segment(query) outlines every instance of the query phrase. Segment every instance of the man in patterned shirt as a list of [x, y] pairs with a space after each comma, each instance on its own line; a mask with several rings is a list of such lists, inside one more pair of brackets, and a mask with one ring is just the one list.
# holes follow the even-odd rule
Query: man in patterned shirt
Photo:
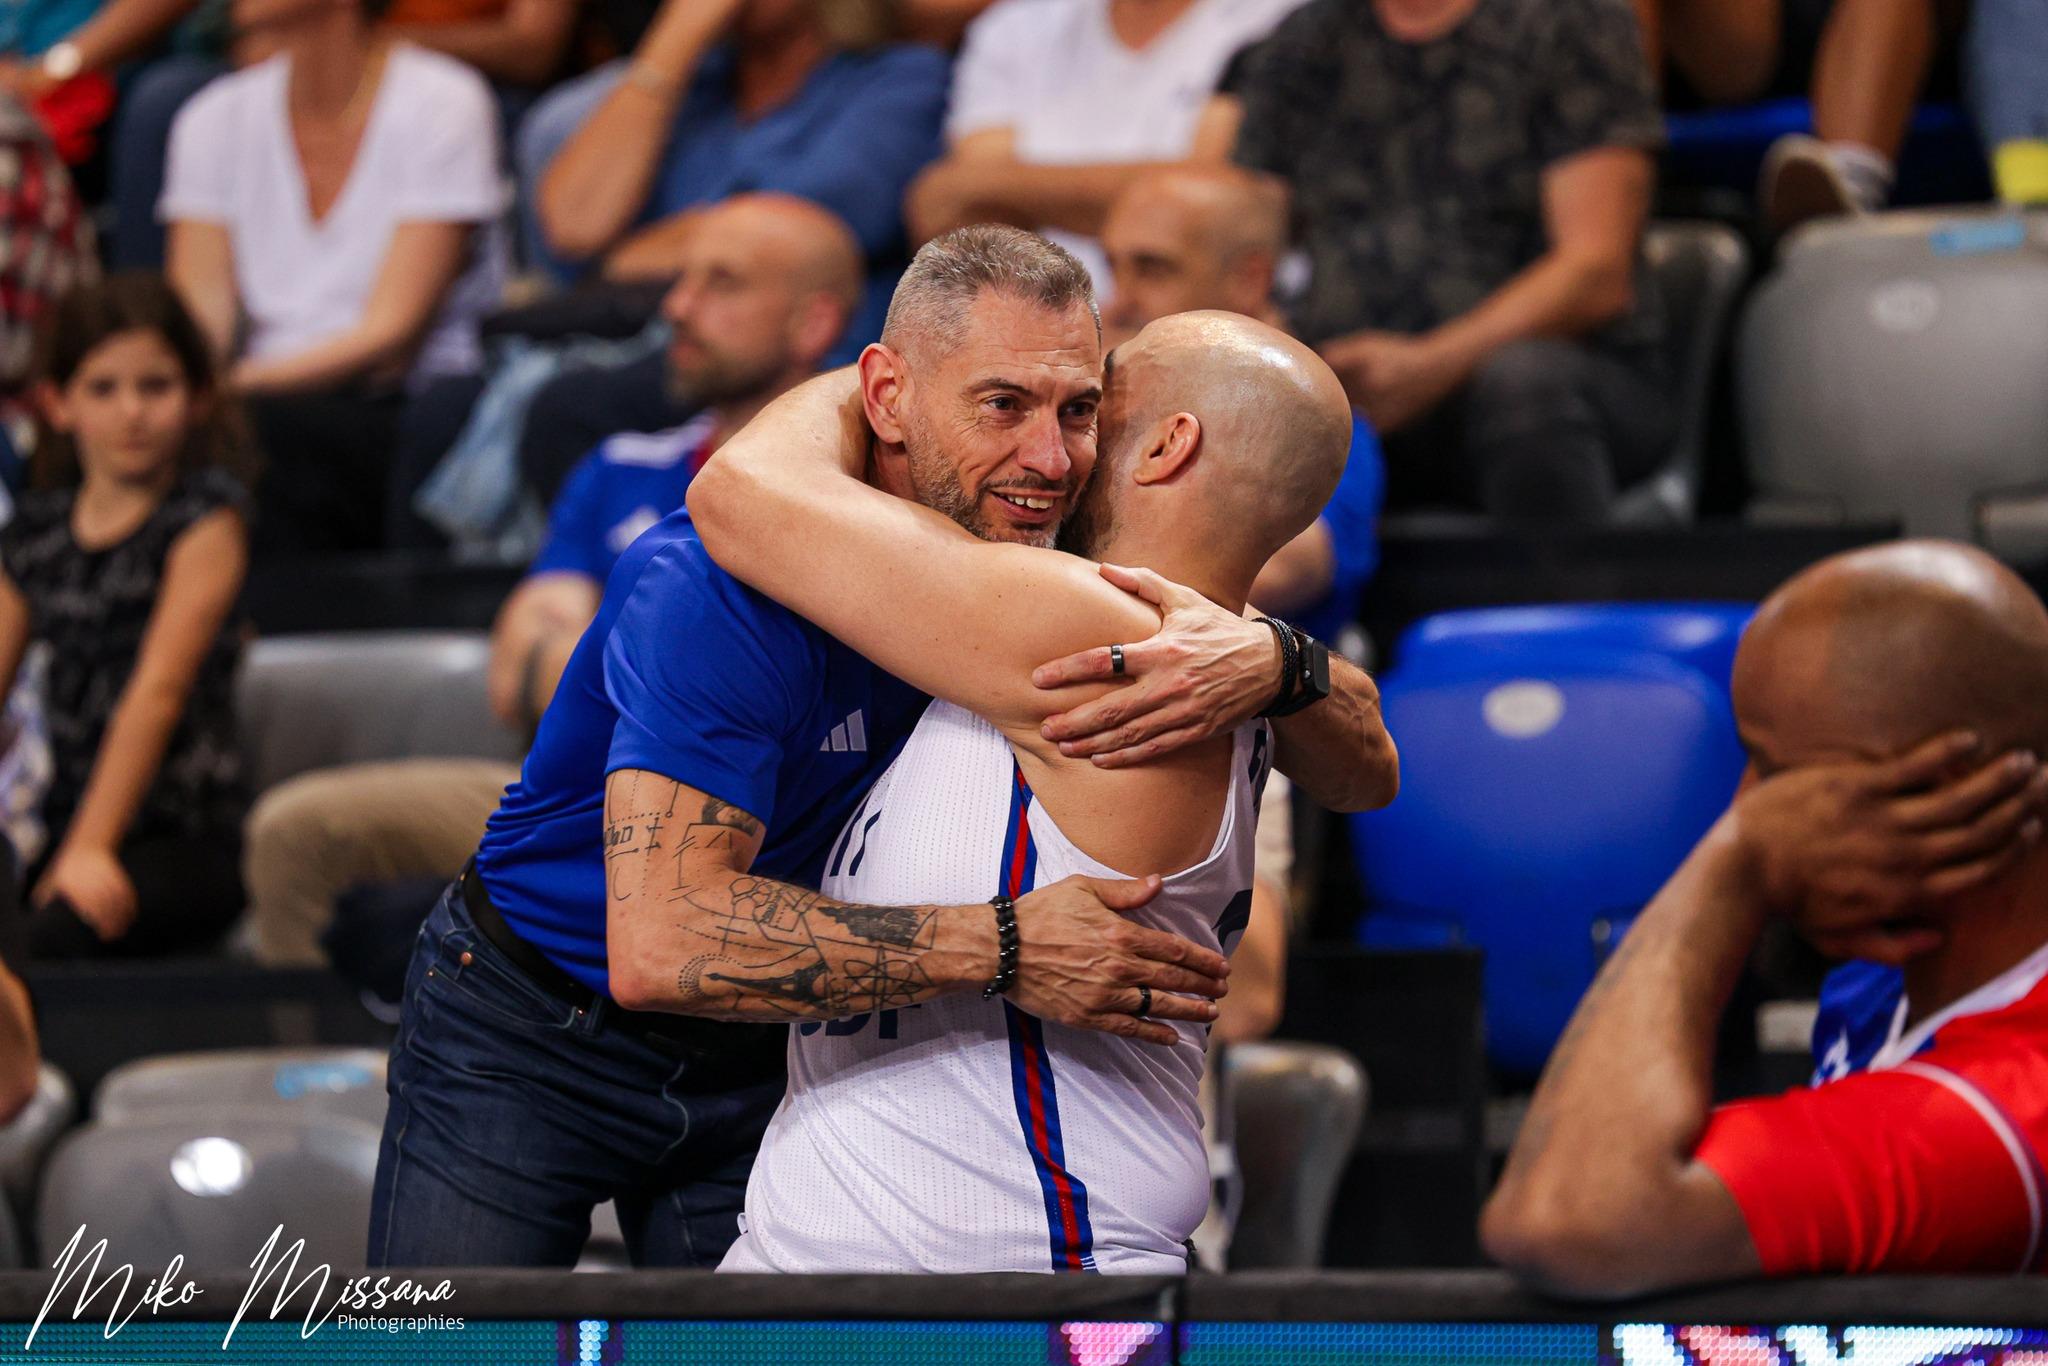
[[1604, 519], [1617, 490], [1656, 470], [1673, 437], [1659, 351], [1660, 315], [1638, 262], [1662, 125], [1628, 0], [1310, 0], [1232, 66], [1219, 109], [1242, 111], [1234, 159], [1289, 182], [1314, 277], [1307, 293], [1288, 308], [1301, 336], [1318, 347], [1383, 436], [1391, 505], [1461, 503], [1514, 519], [1589, 522]]

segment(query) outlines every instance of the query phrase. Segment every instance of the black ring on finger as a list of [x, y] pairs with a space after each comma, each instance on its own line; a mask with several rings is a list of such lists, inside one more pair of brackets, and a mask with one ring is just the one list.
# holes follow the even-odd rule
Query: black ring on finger
[[1126, 674], [1126, 664], [1122, 644], [1113, 644], [1108, 646], [1113, 675], [1122, 676]]
[[1149, 986], [1139, 985], [1140, 999], [1137, 1007], [1133, 1013], [1138, 1018], [1145, 1018], [1149, 1015], [1152, 1005], [1152, 993]]

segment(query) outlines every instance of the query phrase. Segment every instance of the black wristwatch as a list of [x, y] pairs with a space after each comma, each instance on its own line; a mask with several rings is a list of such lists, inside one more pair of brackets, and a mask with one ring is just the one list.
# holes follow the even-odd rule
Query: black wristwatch
[[1274, 700], [1259, 715], [1265, 718], [1279, 718], [1292, 715], [1326, 698], [1330, 694], [1329, 654], [1326, 646], [1299, 629], [1271, 617], [1261, 617], [1261, 622], [1273, 630], [1282, 653], [1282, 682]]

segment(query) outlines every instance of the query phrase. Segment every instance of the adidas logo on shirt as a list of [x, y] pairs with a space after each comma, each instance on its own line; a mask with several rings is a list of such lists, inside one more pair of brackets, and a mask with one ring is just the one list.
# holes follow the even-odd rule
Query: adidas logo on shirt
[[857, 708], [841, 723], [833, 727], [820, 746], [820, 752], [867, 752], [863, 713]]

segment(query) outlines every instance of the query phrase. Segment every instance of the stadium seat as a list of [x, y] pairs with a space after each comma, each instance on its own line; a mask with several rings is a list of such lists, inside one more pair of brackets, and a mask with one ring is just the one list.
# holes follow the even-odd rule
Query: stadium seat
[[1230, 1244], [1229, 1265], [1234, 1270], [1320, 1267], [1325, 1234], [1340, 1179], [1345, 1172], [1367, 1104], [1368, 1082], [1363, 1066], [1345, 1050], [1321, 1044], [1268, 1042], [1234, 1045], [1225, 1052], [1223, 1061], [1233, 1102], [1236, 1153], [1243, 1179], [1243, 1206]]
[[131, 1123], [175, 1112], [221, 1108], [307, 1110], [353, 1118], [380, 1128], [384, 1117], [387, 1054], [379, 1050], [351, 1048], [251, 1048], [188, 1053], [142, 1059], [119, 1067], [107, 1075], [96, 1092], [93, 1110], [96, 1121], [103, 1124]]
[[1381, 682], [1383, 714], [1402, 748], [1404, 784], [1400, 800], [1385, 810], [1352, 818], [1352, 843], [1367, 897], [1360, 939], [1381, 949], [1469, 945], [1485, 951], [1485, 1002], [1489, 1058], [1506, 1072], [1528, 1076], [1539, 1069], [1607, 949], [1725, 807], [1744, 767], [1723, 675], [1637, 647], [1538, 641], [1519, 649], [1476, 648], [1411, 669], [1404, 663]]
[[1666, 221], [1652, 225], [1645, 238], [1645, 253], [1665, 307], [1667, 330], [1665, 348], [1678, 427], [1674, 446], [1661, 471], [1623, 492], [1616, 505], [1614, 521], [1626, 525], [1685, 525], [1694, 520], [1704, 470], [1709, 408], [1716, 364], [1721, 354], [1734, 304], [1749, 273], [1749, 253], [1740, 236], [1725, 226], [1710, 223]]
[[106, 1238], [118, 1261], [144, 1269], [162, 1266], [181, 1253], [188, 1273], [244, 1272], [277, 1227], [284, 1227], [272, 1260], [303, 1237], [300, 1274], [323, 1262], [339, 1270], [363, 1265], [379, 1130], [359, 1120], [308, 1110], [222, 1106], [210, 1112], [178, 1111], [119, 1124], [95, 1123], [77, 1131], [58, 1148], [45, 1175], [36, 1224], [39, 1249], [53, 1258], [82, 1226], [88, 1231], [82, 1248]]
[[1971, 540], [2021, 563], [2048, 557], [2048, 297], [2048, 257], [2040, 250], [2041, 227], [2002, 213], [1916, 213], [1815, 225], [1792, 239], [1779, 270], [1758, 289], [1741, 326], [1737, 362], [1740, 407], [1755, 497], [1749, 515], [1762, 523], [1901, 518], [1908, 533]]
[[237, 685], [236, 702], [240, 737], [253, 789], [259, 792], [302, 771], [348, 763], [418, 756], [471, 756], [517, 762], [523, 750], [521, 737], [495, 722], [484, 693], [489, 641], [483, 632], [418, 632], [321, 633], [259, 640], [248, 650]]
[[[1810, 101], [1803, 97], [1783, 97], [1750, 104], [1679, 112], [1667, 117], [1668, 143], [1660, 162], [1663, 196], [1682, 202], [1704, 198], [1703, 192], [1722, 191], [1746, 206], [1755, 192], [1767, 150], [1780, 136], [1815, 133]], [[1892, 199], [1897, 204], [1947, 204], [1985, 201], [1992, 193], [1985, 157], [1969, 115], [1957, 104], [1934, 102], [1920, 105], [1914, 111], [1901, 154]]]
[[[1715, 366], [1722, 347], [1733, 305], [1747, 278], [1750, 256], [1740, 237], [1727, 227], [1705, 222], [1669, 221], [1650, 224], [1645, 236], [1645, 258], [1665, 307], [1665, 348], [1678, 429], [1673, 447], [1660, 471], [1623, 491], [1614, 506], [1614, 522], [1631, 526], [1688, 525], [1694, 519], [1704, 463], [1707, 417]], [[1396, 526], [1422, 530], [1463, 531], [1490, 526], [1490, 519], [1473, 513], [1431, 511], [1400, 514], [1387, 519]]]
[[1406, 673], [1485, 654], [1493, 658], [1563, 647], [1640, 650], [1691, 666], [1726, 689], [1740, 637], [1755, 609], [1747, 603], [1623, 603], [1619, 604], [1565, 604], [1468, 609], [1434, 614], [1414, 624], [1399, 637], [1392, 659]]
[[53, 1146], [77, 1117], [76, 1091], [64, 1073], [46, 1061], [40, 1066], [36, 1091], [22, 1111], [0, 1129], [0, 1203], [19, 1220], [26, 1221], [47, 1158]]

